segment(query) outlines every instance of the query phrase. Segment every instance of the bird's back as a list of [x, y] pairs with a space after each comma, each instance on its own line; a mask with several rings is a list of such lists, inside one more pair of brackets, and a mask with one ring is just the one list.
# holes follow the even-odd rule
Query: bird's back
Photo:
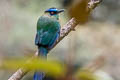
[[49, 17], [43, 16], [41, 16], [38, 21], [37, 24], [37, 30], [39, 30], [44, 29], [45, 31], [56, 32], [60, 27], [60, 25], [57, 19]]
[[37, 23], [37, 34], [38, 36], [35, 42], [37, 46], [38, 45], [44, 45], [49, 47], [53, 44], [53, 40], [54, 42], [57, 35], [60, 31], [60, 25], [57, 19], [44, 16], [43, 16], [41, 17], [40, 17]]

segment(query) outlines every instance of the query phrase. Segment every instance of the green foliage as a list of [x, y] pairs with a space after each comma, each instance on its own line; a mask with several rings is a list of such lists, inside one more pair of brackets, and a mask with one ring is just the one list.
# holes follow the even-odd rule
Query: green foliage
[[45, 72], [49, 75], [51, 75], [55, 77], [55, 76], [59, 76], [64, 75], [65, 71], [65, 69], [64, 65], [57, 61], [47, 61], [43, 59], [40, 59], [36, 58], [38, 59], [34, 58], [32, 59], [28, 58], [24, 58], [26, 59], [20, 58], [22, 59], [10, 59], [4, 60], [1, 66], [0, 67], [2, 69], [15, 70], [22, 67], [23, 68], [27, 70], [34, 70], [32, 71], [39, 70]]

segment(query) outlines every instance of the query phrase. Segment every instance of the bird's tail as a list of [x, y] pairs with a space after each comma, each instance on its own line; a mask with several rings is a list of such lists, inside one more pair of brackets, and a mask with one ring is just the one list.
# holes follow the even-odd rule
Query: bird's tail
[[34, 80], [43, 80], [44, 76], [45, 78], [45, 73], [41, 72], [35, 72], [34, 74], [34, 78], [33, 76]]
[[[47, 56], [48, 50], [46, 48], [42, 47], [38, 47], [38, 55], [41, 57], [46, 58]], [[34, 74], [34, 75], [33, 79], [36, 80], [43, 80], [44, 76], [45, 78], [45, 73], [44, 72], [36, 71]]]
[[46, 48], [42, 47], [38, 47], [38, 52], [39, 56], [46, 57], [48, 52], [48, 50]]

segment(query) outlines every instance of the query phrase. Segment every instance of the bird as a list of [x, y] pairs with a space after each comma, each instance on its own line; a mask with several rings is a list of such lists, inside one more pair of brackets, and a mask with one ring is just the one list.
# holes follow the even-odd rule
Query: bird
[[[49, 51], [54, 45], [57, 39], [59, 38], [60, 34], [60, 29], [61, 27], [59, 21], [59, 14], [62, 12], [64, 12], [64, 9], [58, 9], [54, 7], [53, 7], [51, 8], [50, 8], [44, 11], [44, 14], [38, 19], [37, 24], [37, 31], [35, 39], [35, 44], [38, 48], [38, 56], [42, 57], [43, 58], [47, 58], [47, 55]], [[36, 71], [34, 74], [33, 80], [43, 80], [44, 76], [45, 78], [45, 74], [44, 72]]]

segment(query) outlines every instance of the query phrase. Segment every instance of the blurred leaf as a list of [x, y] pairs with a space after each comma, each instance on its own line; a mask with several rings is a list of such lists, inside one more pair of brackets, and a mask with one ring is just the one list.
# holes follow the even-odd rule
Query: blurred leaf
[[74, 0], [74, 3], [72, 5], [71, 7], [70, 5], [69, 12], [70, 17], [75, 17], [77, 20], [78, 21], [81, 23], [86, 23], [88, 21], [89, 13], [87, 8], [89, 0]]
[[44, 59], [37, 59], [39, 58], [35, 59], [37, 58], [32, 59], [26, 58], [25, 59], [21, 58], [22, 59], [10, 59], [4, 60], [1, 66], [0, 67], [2, 69], [11, 69], [9, 70], [13, 69], [17, 69], [23, 67], [24, 69], [31, 70], [38, 70], [48, 73], [48, 75], [56, 76], [63, 75], [64, 75], [65, 71], [65, 69], [64, 64], [63, 66], [60, 62], [56, 61], [48, 61]]

